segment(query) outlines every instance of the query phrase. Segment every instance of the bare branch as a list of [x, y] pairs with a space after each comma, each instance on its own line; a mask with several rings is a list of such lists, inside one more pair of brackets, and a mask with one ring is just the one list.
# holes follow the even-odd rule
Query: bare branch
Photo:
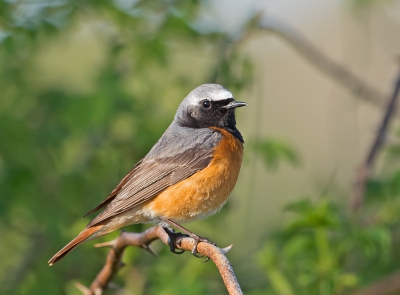
[[386, 96], [380, 91], [350, 72], [347, 68], [337, 63], [325, 55], [303, 36], [293, 28], [286, 24], [276, 19], [269, 17], [262, 17], [259, 22], [259, 27], [262, 29], [275, 34], [284, 39], [306, 59], [317, 68], [338, 82], [353, 93], [376, 105], [381, 107], [384, 104]]
[[[105, 265], [88, 288], [79, 283], [75, 286], [85, 295], [101, 295], [110, 285], [112, 279], [123, 265], [121, 261], [123, 253], [126, 247], [130, 246], [134, 246], [142, 248], [153, 254], [152, 250], [149, 248], [149, 244], [159, 238], [163, 243], [168, 244], [169, 237], [163, 229], [157, 225], [141, 233], [123, 232], [115, 239], [109, 242], [95, 245], [97, 247], [111, 247], [107, 257]], [[215, 263], [220, 273], [226, 287], [230, 295], [239, 295], [243, 294], [232, 267], [225, 255], [231, 248], [232, 246], [222, 249], [208, 243], [200, 242], [197, 247], [198, 253], [208, 257]], [[188, 237], [184, 237], [178, 240], [177, 248], [182, 250], [191, 251], [195, 243], [194, 239]]]
[[363, 164], [359, 168], [353, 190], [351, 200], [351, 207], [353, 211], [356, 211], [361, 205], [364, 199], [366, 185], [369, 178], [371, 174], [379, 151], [384, 143], [388, 127], [397, 107], [397, 102], [399, 94], [400, 86], [400, 70], [398, 76], [395, 83], [392, 95], [387, 105], [386, 110], [381, 122], [380, 127], [372, 144], [369, 150], [366, 158]]

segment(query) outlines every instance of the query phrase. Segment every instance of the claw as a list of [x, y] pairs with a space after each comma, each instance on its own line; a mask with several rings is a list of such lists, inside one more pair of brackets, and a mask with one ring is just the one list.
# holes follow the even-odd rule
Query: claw
[[[195, 244], [191, 252], [196, 258], [202, 258], [205, 256], [203, 255], [198, 255], [197, 248], [198, 244], [201, 242], [203, 242], [211, 244], [215, 246], [216, 246], [216, 243], [211, 242], [208, 238], [204, 238], [196, 235], [194, 235], [191, 237], [195, 240]], [[202, 262], [206, 262], [211, 259], [208, 256], [205, 261]]]
[[[198, 255], [197, 248], [198, 244], [201, 242], [209, 243], [210, 244], [216, 246], [216, 244], [212, 242], [207, 238], [204, 238], [197, 235], [170, 219], [161, 217], [160, 219], [164, 222], [181, 230], [187, 234], [176, 233], [172, 231], [166, 227], [162, 227], [168, 235], [169, 239], [168, 244], [170, 247], [171, 252], [178, 254], [180, 254], [184, 252], [185, 251], [180, 252], [176, 252], [176, 239], [180, 237], [190, 237], [194, 239], [195, 240], [195, 244], [191, 252], [195, 257], [200, 258], [204, 257], [204, 255]], [[230, 250], [231, 246], [226, 248], [226, 252]], [[206, 262], [211, 259], [208, 256], [207, 259], [203, 262]]]
[[182, 237], [189, 237], [188, 235], [180, 233], [176, 233], [168, 228], [167, 227], [163, 227], [164, 231], [166, 232], [169, 237], [168, 244], [170, 248], [170, 251], [175, 254], [181, 254], [185, 252], [185, 250], [175, 251], [177, 250], [176, 245], [177, 239], [181, 238]]
[[197, 252], [197, 242], [196, 244], [191, 251], [192, 255], [196, 257], [197, 258], [202, 258], [205, 256], [200, 254]]
[[176, 250], [175, 246], [172, 250], [170, 246], [170, 251], [175, 254], [178, 254], [179, 255], [184, 253], [186, 251], [184, 250], [176, 251]]

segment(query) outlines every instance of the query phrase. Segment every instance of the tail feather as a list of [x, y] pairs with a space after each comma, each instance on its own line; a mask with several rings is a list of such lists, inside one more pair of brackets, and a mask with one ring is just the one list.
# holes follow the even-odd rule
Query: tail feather
[[78, 245], [89, 238], [91, 236], [102, 227], [104, 226], [102, 225], [97, 225], [85, 229], [75, 238], [71, 241], [53, 256], [48, 262], [49, 266], [53, 265], [55, 263], [60, 260], [65, 256]]

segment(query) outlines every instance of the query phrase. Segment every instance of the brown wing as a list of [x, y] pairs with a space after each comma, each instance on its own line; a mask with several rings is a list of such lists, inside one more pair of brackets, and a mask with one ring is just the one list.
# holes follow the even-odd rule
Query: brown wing
[[109, 196], [101, 204], [90, 212], [93, 212], [108, 204], [105, 210], [92, 220], [87, 227], [98, 224], [100, 222], [129, 210], [142, 203], [154, 197], [170, 186], [180, 181], [189, 177], [198, 171], [203, 169], [208, 166], [212, 158], [212, 149], [186, 149], [188, 150], [174, 156], [156, 159], [145, 159], [130, 172], [120, 183]]
[[99, 210], [107, 205], [117, 196], [121, 189], [127, 182], [132, 176], [138, 168], [143, 160], [143, 159], [136, 164], [120, 182], [107, 197], [106, 199], [105, 199], [98, 205], [83, 216], [84, 217], [85, 217]]

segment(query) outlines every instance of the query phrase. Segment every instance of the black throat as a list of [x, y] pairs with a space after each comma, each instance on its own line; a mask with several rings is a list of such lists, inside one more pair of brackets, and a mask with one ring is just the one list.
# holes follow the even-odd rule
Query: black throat
[[223, 127], [223, 129], [227, 130], [229, 132], [235, 137], [242, 143], [244, 143], [243, 137], [242, 136], [238, 129], [237, 130], [236, 125], [233, 129], [228, 127]]

